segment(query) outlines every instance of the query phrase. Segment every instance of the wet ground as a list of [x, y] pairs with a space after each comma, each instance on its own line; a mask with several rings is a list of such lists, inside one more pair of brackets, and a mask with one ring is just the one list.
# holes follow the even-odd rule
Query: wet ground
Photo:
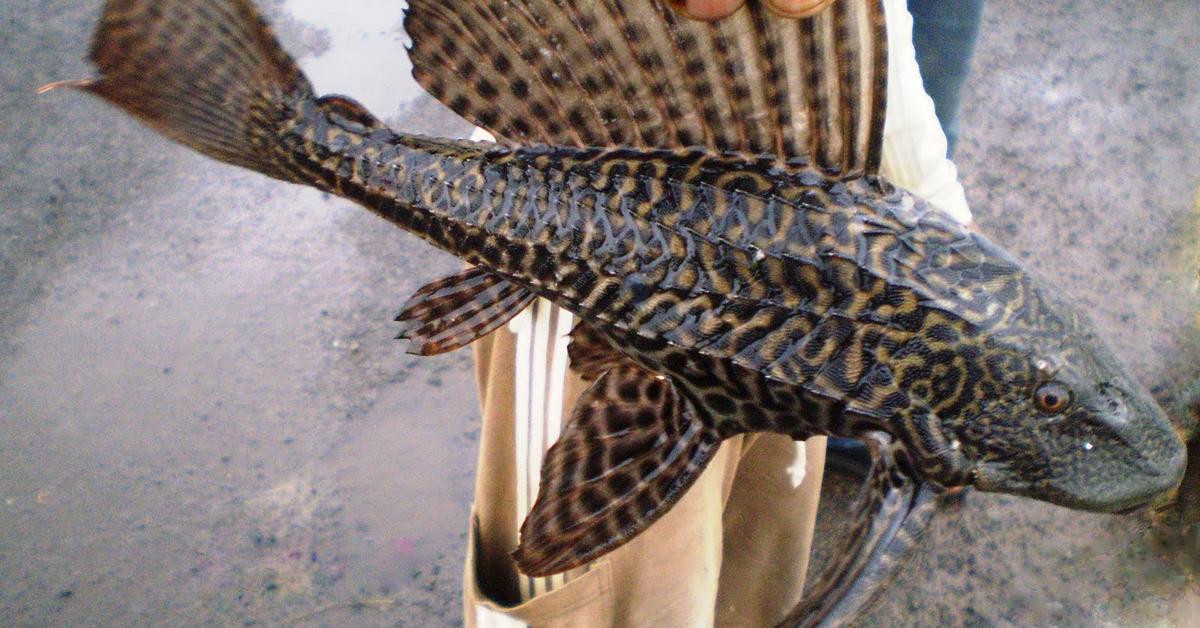
[[[409, 293], [456, 263], [345, 202], [204, 160], [151, 134], [123, 115], [77, 93], [33, 94], [45, 81], [88, 76], [85, 45], [100, 2], [29, 1], [0, 8], [0, 289], [0, 618], [15, 625], [262, 624], [442, 626], [460, 622], [461, 562], [479, 426], [468, 352], [418, 360], [404, 354], [390, 320]], [[1197, 186], [1200, 181], [1199, 8], [1192, 2], [1043, 3], [996, 0], [988, 4], [973, 77], [968, 87], [958, 162], [982, 227], [1089, 306], [1142, 379], [1182, 391], [1197, 372]], [[1200, 589], [1176, 556], [1149, 543], [1144, 520], [1079, 514], [1005, 498], [971, 495], [960, 514], [945, 518], [873, 617], [880, 625], [923, 618], [991, 624], [1183, 624], [1200, 614]], [[350, 93], [402, 129], [463, 136], [468, 126], [419, 93], [410, 77], [396, 0], [272, 0], [265, 8], [321, 91]]]

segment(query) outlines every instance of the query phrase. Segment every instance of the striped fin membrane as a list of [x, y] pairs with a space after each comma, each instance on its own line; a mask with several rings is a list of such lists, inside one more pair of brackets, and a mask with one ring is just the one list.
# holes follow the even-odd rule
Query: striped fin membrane
[[412, 1], [404, 24], [412, 42], [413, 77], [452, 110], [511, 145], [624, 146], [643, 148], [678, 148], [695, 146], [754, 155], [772, 155], [782, 163], [815, 165], [832, 174], [848, 178], [877, 172], [880, 157], [886, 89], [886, 34], [878, 1], [840, 0], [810, 20], [780, 19], [753, 1], [729, 18], [709, 23], [682, 18], [662, 2], [650, 0], [601, 0], [585, 2], [550, 0], [484, 0], [477, 2]]
[[110, 0], [105, 4], [89, 57], [101, 73], [98, 79], [52, 83], [39, 92], [63, 86], [85, 90], [123, 109], [163, 135], [215, 159], [254, 170], [282, 180], [295, 179], [272, 151], [277, 145], [272, 117], [292, 100], [314, 97], [312, 86], [279, 43], [255, 6], [244, 0]]

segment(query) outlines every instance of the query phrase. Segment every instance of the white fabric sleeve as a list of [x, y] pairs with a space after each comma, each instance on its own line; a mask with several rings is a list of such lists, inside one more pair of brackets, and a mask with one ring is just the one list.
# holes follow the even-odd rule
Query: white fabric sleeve
[[881, 174], [897, 185], [912, 192], [963, 223], [970, 223], [972, 218], [962, 185], [958, 182], [956, 166], [946, 157], [947, 141], [936, 115], [933, 101], [925, 92], [917, 63], [912, 38], [913, 21], [905, 0], [885, 0], [889, 55], [887, 107], [884, 132]]

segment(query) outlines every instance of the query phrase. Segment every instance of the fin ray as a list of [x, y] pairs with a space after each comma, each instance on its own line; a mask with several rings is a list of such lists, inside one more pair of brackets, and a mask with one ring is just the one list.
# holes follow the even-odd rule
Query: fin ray
[[682, 18], [659, 0], [600, 0], [586, 3], [534, 0], [446, 3], [435, 0], [412, 0], [404, 25], [413, 39], [411, 54], [416, 79], [447, 106], [474, 123], [489, 129], [503, 143], [650, 148], [706, 147], [712, 150], [773, 155], [788, 164], [812, 164], [844, 179], [876, 172], [881, 148], [887, 59], [882, 9], [878, 0], [839, 0], [815, 17], [799, 20], [777, 17], [755, 1], [728, 18], [710, 23]]
[[805, 587], [805, 595], [777, 627], [843, 625], [852, 622], [903, 564], [942, 502], [943, 494], [925, 482], [911, 478], [899, 467], [894, 444], [889, 436], [876, 432], [865, 437], [872, 456], [867, 476], [853, 507], [855, 520], [845, 542], [816, 580]]
[[405, 304], [395, 320], [404, 324], [398, 338], [410, 340], [408, 352], [417, 355], [434, 355], [452, 351], [494, 331], [520, 312], [534, 299], [532, 292], [482, 268], [473, 268], [435, 281], [417, 290]]

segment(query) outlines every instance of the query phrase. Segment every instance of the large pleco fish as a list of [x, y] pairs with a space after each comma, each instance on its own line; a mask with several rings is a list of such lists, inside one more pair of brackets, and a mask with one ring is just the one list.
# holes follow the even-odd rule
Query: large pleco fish
[[573, 334], [572, 363], [592, 383], [545, 461], [540, 491], [514, 555], [522, 571], [535, 575], [564, 571], [619, 547], [665, 513], [694, 482], [725, 437], [759, 430], [806, 438], [824, 434], [866, 439], [877, 458], [860, 510], [889, 516], [860, 519], [842, 556], [789, 621], [842, 620], [870, 591], [910, 533], [932, 487], [973, 486], [1095, 511], [1124, 511], [1176, 486], [1183, 470], [1184, 448], [1162, 412], [1097, 338], [1086, 318], [994, 244], [878, 176], [887, 61], [881, 8], [872, 0], [841, 0], [814, 19], [785, 20], [751, 6], [714, 25], [684, 20], [654, 0], [411, 1], [406, 23], [416, 78], [438, 99], [499, 138], [495, 145], [396, 133], [346, 96], [318, 96], [247, 0], [109, 0], [91, 52], [99, 78], [71, 83], [122, 108], [172, 139], [219, 160], [344, 196], [475, 267], [419, 290], [399, 316], [414, 353], [431, 354], [458, 348], [499, 327], [540, 295], [583, 320]]

